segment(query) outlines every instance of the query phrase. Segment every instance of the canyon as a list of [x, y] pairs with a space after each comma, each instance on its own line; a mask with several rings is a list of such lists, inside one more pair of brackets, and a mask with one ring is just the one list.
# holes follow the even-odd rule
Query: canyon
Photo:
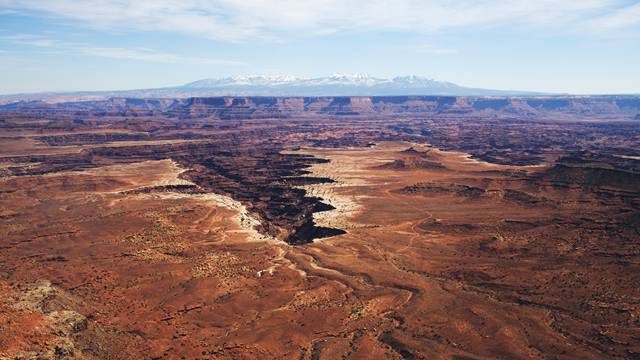
[[280, 359], [390, 358], [395, 359], [640, 359], [640, 96], [526, 96], [379, 96], [114, 98], [71, 102], [19, 101], [0, 105], [0, 358], [123, 358]]

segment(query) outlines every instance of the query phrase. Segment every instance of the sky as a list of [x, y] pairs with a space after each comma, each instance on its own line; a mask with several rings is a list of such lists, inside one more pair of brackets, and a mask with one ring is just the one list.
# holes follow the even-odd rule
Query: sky
[[377, 77], [420, 75], [465, 86], [507, 90], [522, 90], [581, 94], [640, 93], [640, 1], [610, 0], [392, 0], [0, 0], [0, 94], [55, 91], [117, 90], [175, 86], [201, 79], [245, 75], [288, 75], [304, 77], [317, 77], [340, 73], [364, 73]]

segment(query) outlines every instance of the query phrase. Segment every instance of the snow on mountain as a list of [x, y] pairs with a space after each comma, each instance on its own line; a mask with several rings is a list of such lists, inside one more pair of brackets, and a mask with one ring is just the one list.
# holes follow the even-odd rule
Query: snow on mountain
[[178, 88], [187, 91], [211, 94], [226, 95], [292, 96], [371, 96], [380, 95], [384, 96], [393, 95], [488, 95], [525, 94], [525, 92], [510, 92], [494, 90], [467, 88], [451, 83], [414, 75], [389, 78], [379, 78], [364, 74], [334, 74], [326, 77], [309, 78], [290, 76], [266, 76], [262, 75], [229, 77], [218, 79], [206, 79], [193, 82]]
[[298, 82], [304, 79], [291, 76], [269, 76], [257, 75], [255, 76], [239, 76], [216, 79], [205, 79], [197, 81], [184, 85], [184, 87], [193, 88], [209, 88], [225, 86], [273, 86], [285, 84], [290, 84]]
[[114, 91], [74, 92], [6, 95], [0, 97], [0, 104], [21, 101], [46, 100], [55, 102], [60, 101], [93, 100], [114, 97], [153, 98], [174, 98], [220, 96], [386, 96], [431, 95], [468, 96], [540, 95], [532, 92], [493, 90], [463, 87], [456, 84], [414, 75], [389, 78], [379, 78], [364, 74], [335, 74], [325, 77], [308, 78], [292, 76], [266, 76], [262, 75], [242, 76], [200, 80], [176, 87]]
[[227, 86], [324, 86], [328, 85], [341, 86], [350, 86], [369, 87], [391, 85], [421, 86], [434, 87], [456, 87], [456, 85], [451, 83], [441, 82], [426, 78], [413, 75], [409, 76], [396, 77], [391, 79], [373, 77], [366, 74], [334, 74], [326, 77], [308, 78], [289, 76], [266, 76], [262, 75], [248, 76], [240, 76], [215, 79], [206, 79], [197, 81], [184, 85], [185, 88], [213, 88]]

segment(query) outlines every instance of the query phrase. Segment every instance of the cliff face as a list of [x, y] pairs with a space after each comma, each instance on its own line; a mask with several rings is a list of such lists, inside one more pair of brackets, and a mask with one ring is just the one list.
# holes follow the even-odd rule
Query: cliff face
[[454, 108], [458, 102], [456, 97], [424, 96], [399, 96], [397, 97], [288, 97], [284, 98], [270, 97], [233, 97], [193, 98], [176, 102], [167, 113], [180, 117], [191, 117], [212, 116], [224, 119], [251, 118], [285, 118], [297, 115], [335, 115], [339, 116], [360, 115], [367, 115], [379, 113], [434, 113]]
[[407, 114], [440, 115], [464, 114], [482, 116], [493, 116], [546, 117], [554, 119], [593, 117], [616, 117], [621, 119], [638, 120], [640, 115], [640, 96], [609, 96], [499, 97], [425, 96], [319, 97], [262, 97], [226, 96], [224, 97], [195, 97], [183, 99], [149, 99], [117, 98], [101, 101], [87, 101], [50, 104], [39, 101], [16, 103], [0, 106], [0, 111], [16, 111], [34, 114], [45, 113], [49, 116], [58, 111], [73, 111], [78, 115], [127, 116], [162, 114], [172, 117], [185, 118], [245, 119], [288, 118], [304, 116], [371, 116], [392, 114], [403, 116]]
[[625, 115], [633, 120], [640, 108], [640, 97], [624, 96], [575, 97], [485, 97], [426, 96], [379, 96], [375, 97], [233, 97], [193, 98], [177, 101], [169, 108], [168, 114], [179, 117], [196, 117], [211, 116], [223, 119], [258, 118], [286, 118], [297, 115], [325, 115], [348, 116], [386, 114], [390, 113], [399, 114], [413, 113], [418, 114], [479, 114], [534, 116], [544, 115], [591, 116]]

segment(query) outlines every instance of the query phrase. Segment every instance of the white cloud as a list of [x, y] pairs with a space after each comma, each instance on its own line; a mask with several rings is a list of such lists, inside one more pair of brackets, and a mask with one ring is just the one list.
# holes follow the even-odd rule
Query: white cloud
[[[0, 15], [10, 15], [8, 16], [15, 15], [25, 15], [20, 12], [15, 10], [7, 9], [0, 9]], [[0, 2], [0, 6], [1, 5], [4, 3]]]
[[80, 46], [75, 48], [79, 54], [83, 55], [99, 57], [122, 60], [132, 60], [153, 62], [166, 63], [193, 64], [216, 65], [246, 65], [246, 63], [238, 61], [220, 59], [197, 57], [191, 57], [183, 56], [171, 53], [161, 52], [149, 49], [142, 49], [136, 48], [134, 49], [107, 47]]
[[635, 26], [640, 25], [640, 3], [621, 8], [616, 10], [611, 13], [595, 19], [589, 24], [592, 29], [599, 30], [616, 30], [629, 28]]
[[445, 48], [438, 47], [431, 44], [420, 44], [414, 47], [416, 51], [422, 53], [426, 53], [434, 55], [453, 55], [461, 53], [457, 49]]
[[17, 44], [26, 45], [43, 48], [55, 48], [60, 47], [64, 45], [64, 43], [60, 41], [36, 35], [28, 34], [14, 34], [12, 35], [6, 35], [0, 36], [0, 40], [8, 41]]
[[[455, 27], [467, 27], [512, 25], [567, 28], [579, 28], [579, 24], [601, 20], [613, 27], [637, 25], [632, 17], [636, 12], [614, 13], [623, 8], [625, 0], [460, 0], [454, 2], [445, 0], [186, 0], [0, 0], [0, 7], [10, 10], [38, 12], [44, 15], [76, 20], [94, 28], [117, 30], [163, 31], [201, 36], [219, 40], [240, 41], [251, 39], [280, 39], [299, 34], [323, 34], [347, 31], [399, 31], [423, 33]], [[613, 10], [613, 16], [605, 16]]]
[[68, 54], [98, 57], [121, 60], [131, 60], [164, 63], [197, 64], [212, 65], [245, 65], [246, 63], [238, 61], [211, 58], [193, 57], [183, 56], [171, 53], [157, 51], [152, 49], [142, 48], [99, 47], [81, 43], [67, 42], [37, 35], [27, 34], [15, 34], [13, 35], [0, 36], [0, 41], [5, 41], [17, 44], [57, 51], [63, 51]]

